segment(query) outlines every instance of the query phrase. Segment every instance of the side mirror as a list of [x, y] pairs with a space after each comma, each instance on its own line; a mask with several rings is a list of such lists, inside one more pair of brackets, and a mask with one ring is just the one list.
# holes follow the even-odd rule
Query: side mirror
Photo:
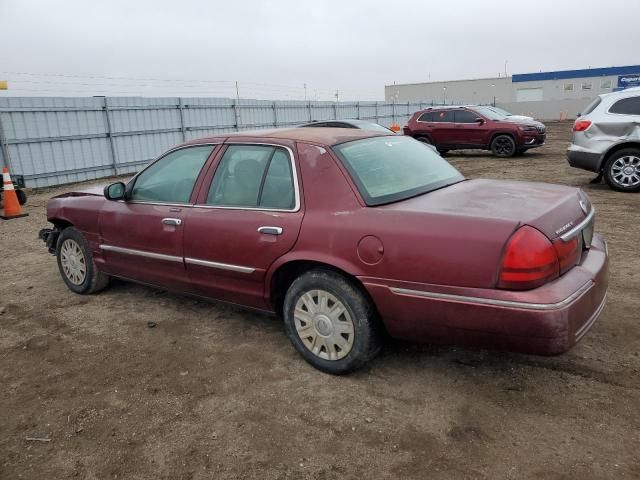
[[479, 118], [479, 117], [474, 120], [474, 121], [480, 125], [483, 125], [485, 122], [483, 118]]
[[122, 182], [117, 182], [109, 185], [104, 188], [104, 195], [107, 200], [125, 200], [126, 185]]

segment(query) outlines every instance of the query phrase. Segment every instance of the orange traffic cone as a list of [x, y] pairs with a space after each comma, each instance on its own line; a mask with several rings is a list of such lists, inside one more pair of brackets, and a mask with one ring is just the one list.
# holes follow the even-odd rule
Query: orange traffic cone
[[4, 214], [0, 216], [4, 220], [15, 218], [27, 216], [27, 213], [22, 213], [20, 205], [7, 167], [3, 167], [3, 192]]

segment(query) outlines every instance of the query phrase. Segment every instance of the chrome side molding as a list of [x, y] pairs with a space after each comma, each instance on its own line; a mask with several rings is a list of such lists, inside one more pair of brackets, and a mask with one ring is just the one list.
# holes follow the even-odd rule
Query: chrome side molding
[[420, 297], [466, 303], [527, 309], [532, 310], [554, 310], [565, 307], [584, 294], [595, 284], [590, 280], [575, 292], [563, 300], [558, 302], [549, 304], [539, 303], [533, 303], [485, 298], [458, 295], [423, 291], [419, 291], [401, 288], [389, 287], [393, 293], [406, 296]]
[[141, 250], [125, 248], [114, 246], [102, 244], [99, 247], [99, 248], [106, 251], [114, 252], [124, 254], [149, 258], [160, 260], [182, 263], [183, 259], [182, 257], [160, 254], [152, 252]]
[[184, 263], [201, 266], [249, 274], [254, 272], [255, 268], [237, 265], [215, 262], [192, 258], [186, 258], [162, 254], [141, 250], [125, 248], [110, 245], [102, 244], [98, 246], [101, 250], [124, 254], [180, 263]]
[[223, 263], [215, 262], [192, 258], [185, 258], [185, 263], [190, 264], [207, 267], [249, 274], [254, 272], [255, 268], [248, 267]]

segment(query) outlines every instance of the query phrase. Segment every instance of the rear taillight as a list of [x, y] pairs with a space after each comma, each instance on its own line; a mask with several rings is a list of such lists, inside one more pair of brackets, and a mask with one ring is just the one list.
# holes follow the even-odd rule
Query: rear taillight
[[563, 274], [577, 264], [582, 250], [582, 243], [578, 236], [574, 236], [574, 237], [566, 241], [558, 239], [552, 243], [554, 247], [558, 258], [559, 266], [559, 275]]
[[590, 126], [591, 126], [592, 122], [588, 120], [583, 120], [577, 119], [575, 122], [573, 127], [573, 131], [579, 132], [587, 130]]
[[538, 230], [529, 226], [523, 226], [514, 233], [507, 243], [503, 257], [497, 287], [504, 289], [523, 290], [535, 288], [559, 276], [560, 267], [556, 250], [550, 240]]

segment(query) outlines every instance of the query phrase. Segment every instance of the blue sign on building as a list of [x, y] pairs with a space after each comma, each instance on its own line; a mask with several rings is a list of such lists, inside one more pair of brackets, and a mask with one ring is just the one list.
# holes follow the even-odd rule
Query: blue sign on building
[[640, 86], [640, 73], [636, 73], [638, 74], [620, 75], [618, 77], [618, 81], [617, 85], [619, 89], [623, 89], [631, 87], [635, 87]]

